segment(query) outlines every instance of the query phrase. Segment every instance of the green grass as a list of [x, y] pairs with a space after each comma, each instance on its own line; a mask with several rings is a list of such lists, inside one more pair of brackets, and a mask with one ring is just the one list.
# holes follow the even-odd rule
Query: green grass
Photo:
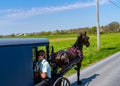
[[35, 38], [48, 38], [50, 41], [50, 39], [59, 38], [64, 38], [75, 37], [79, 34], [52, 34], [50, 35], [44, 35], [32, 36], [18, 36], [18, 38], [32, 38], [30, 37]]
[[[96, 34], [87, 34], [90, 38], [90, 47], [86, 48], [84, 45], [83, 50], [84, 58], [82, 64], [82, 69], [87, 67], [88, 66], [92, 65], [97, 62], [119, 51], [120, 51], [120, 33], [111, 33], [107, 34], [100, 34], [101, 40], [99, 41], [101, 41], [100, 45], [101, 43], [101, 48], [99, 51], [97, 48], [97, 39]], [[55, 51], [61, 50], [64, 49], [64, 50], [72, 46], [74, 43], [78, 35], [79, 34], [55, 34], [57, 35], [53, 35], [39, 36], [29, 36], [31, 38], [31, 37], [36, 38], [48, 38], [50, 41], [50, 46], [54, 46]], [[71, 69], [70, 71], [65, 74], [68, 75], [72, 74], [76, 72], [74, 69]], [[27, 35], [26, 39], [27, 38], [29, 37]], [[25, 38], [26, 37], [20, 37], [23, 38]]]
[[[101, 49], [99, 51], [97, 48], [97, 39], [96, 34], [87, 34], [90, 38], [90, 47], [88, 47], [88, 48], [84, 46], [83, 49], [84, 58], [83, 60], [81, 69], [83, 69], [87, 67], [88, 66], [92, 65], [97, 62], [119, 51], [120, 51], [120, 33], [111, 33], [107, 34], [100, 34], [101, 40], [100, 39], [101, 43], [100, 42], [101, 46], [100, 45]], [[50, 46], [54, 46], [55, 52], [59, 50], [64, 50], [72, 46], [76, 40], [76, 39], [79, 34], [55, 34], [57, 35], [53, 35], [39, 36], [33, 36], [31, 37], [38, 38], [48, 38], [50, 41]], [[73, 67], [69, 72], [66, 73], [66, 75], [70, 75], [76, 72], [76, 69], [75, 71]]]
[[[92, 35], [88, 34], [88, 35], [90, 38], [90, 47], [86, 48], [84, 45], [83, 50], [84, 58], [82, 64], [82, 69], [87, 67], [88, 66], [93, 64], [111, 55], [112, 54], [116, 53], [116, 52], [120, 51], [120, 33], [110, 33], [108, 34], [102, 34], [100, 35], [101, 39], [101, 48], [99, 51], [97, 48], [97, 41], [96, 37], [97, 39], [96, 35]], [[51, 46], [54, 46], [56, 52], [57, 51], [63, 49], [65, 49], [71, 46], [73, 46], [71, 45], [75, 42], [77, 35], [75, 36], [74, 34], [73, 38], [74, 36], [75, 38], [71, 40], [63, 40], [55, 41], [50, 43]], [[74, 69], [72, 69], [65, 75], [69, 75], [72, 74], [76, 72]], [[69, 36], [71, 37], [73, 37], [71, 36]], [[59, 39], [58, 37], [57, 39]]]

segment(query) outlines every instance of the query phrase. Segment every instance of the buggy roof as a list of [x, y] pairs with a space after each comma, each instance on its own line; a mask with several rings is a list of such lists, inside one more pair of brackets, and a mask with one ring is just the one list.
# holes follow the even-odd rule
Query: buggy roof
[[7, 38], [3, 39], [0, 39], [0, 46], [8, 46], [21, 45], [40, 45], [47, 46], [49, 44], [49, 40], [46, 38]]

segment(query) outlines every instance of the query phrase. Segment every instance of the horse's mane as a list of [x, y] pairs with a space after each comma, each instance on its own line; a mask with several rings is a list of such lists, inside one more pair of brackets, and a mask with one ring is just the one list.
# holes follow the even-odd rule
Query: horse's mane
[[76, 41], [73, 45], [73, 47], [78, 48], [80, 51], [82, 47], [82, 35], [81, 35], [79, 36], [78, 37]]

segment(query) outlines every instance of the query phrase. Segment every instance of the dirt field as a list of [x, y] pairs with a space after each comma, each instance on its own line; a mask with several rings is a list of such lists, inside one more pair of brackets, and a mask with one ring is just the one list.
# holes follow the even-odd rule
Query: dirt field
[[51, 39], [50, 38], [50, 42], [56, 42], [68, 40], [75, 40], [77, 38], [74, 37], [70, 37], [72, 38], [59, 38], [55, 39], [57, 38]]

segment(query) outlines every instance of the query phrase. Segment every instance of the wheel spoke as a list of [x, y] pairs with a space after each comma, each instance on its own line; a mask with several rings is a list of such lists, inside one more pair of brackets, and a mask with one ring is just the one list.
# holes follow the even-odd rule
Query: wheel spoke
[[68, 79], [63, 77], [59, 77], [61, 78], [58, 78], [58, 81], [57, 79], [53, 86], [70, 86], [70, 83]]

